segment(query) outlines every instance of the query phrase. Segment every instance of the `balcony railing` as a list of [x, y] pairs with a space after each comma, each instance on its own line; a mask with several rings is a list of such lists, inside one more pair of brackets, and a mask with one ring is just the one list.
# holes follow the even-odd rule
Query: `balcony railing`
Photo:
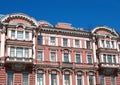
[[22, 57], [18, 58], [20, 57], [6, 57], [5, 62], [15, 62], [28, 63], [32, 63], [33, 62], [33, 58], [29, 57], [31, 58]]
[[119, 68], [119, 64], [117, 63], [106, 63], [102, 62], [98, 65], [102, 68]]

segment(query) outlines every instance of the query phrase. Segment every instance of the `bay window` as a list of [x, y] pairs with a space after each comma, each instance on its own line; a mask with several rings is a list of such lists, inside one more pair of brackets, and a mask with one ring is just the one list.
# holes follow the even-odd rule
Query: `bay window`
[[16, 57], [23, 57], [23, 48], [19, 47], [17, 47], [16, 50]]
[[15, 48], [13, 47], [11, 47], [10, 54], [11, 57], [15, 57]]

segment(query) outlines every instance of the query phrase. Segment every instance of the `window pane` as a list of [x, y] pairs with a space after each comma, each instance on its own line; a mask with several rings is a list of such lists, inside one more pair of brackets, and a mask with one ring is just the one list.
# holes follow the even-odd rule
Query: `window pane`
[[17, 39], [19, 40], [23, 40], [23, 31], [17, 31]]
[[108, 63], [112, 63], [112, 56], [110, 55], [108, 55], [107, 59], [108, 57]]
[[66, 46], [64, 47], [68, 46], [68, 39], [67, 38], [63, 38], [63, 46]]
[[92, 63], [92, 59], [91, 55], [87, 55], [89, 65], [90, 64]]
[[89, 75], [89, 85], [94, 85], [94, 82], [93, 75]]
[[100, 78], [100, 85], [105, 85], [105, 84], [104, 81], [105, 83], [104, 79], [104, 75], [101, 75]]
[[57, 75], [55, 74], [51, 74], [51, 85], [57, 85]]
[[82, 76], [81, 75], [77, 75], [77, 85], [82, 85]]
[[111, 76], [111, 85], [117, 85], [115, 84], [116, 80], [115, 82], [115, 76]]
[[50, 37], [50, 45], [55, 45], [55, 37]]
[[15, 39], [15, 30], [12, 30], [11, 33], [11, 39]]
[[16, 48], [12, 47], [10, 49], [10, 57], [15, 57], [15, 49]]
[[29, 40], [29, 32], [25, 32], [25, 40]]
[[114, 41], [111, 42], [112, 46], [112, 49], [114, 49]]
[[110, 42], [108, 41], [106, 41], [107, 48], [110, 48]]
[[23, 79], [22, 77], [23, 81], [22, 83], [24, 83], [21, 85], [28, 85], [28, 73], [23, 73]]
[[27, 48], [25, 48], [25, 52], [24, 56], [27, 57], [29, 57], [29, 49]]
[[7, 85], [13, 85], [13, 73], [12, 72], [8, 72], [7, 75]]
[[70, 85], [70, 75], [69, 74], [65, 74], [64, 77], [64, 84], [66, 85]]
[[117, 56], [113, 55], [113, 63], [117, 64], [116, 63], [116, 57]]
[[43, 61], [43, 51], [38, 51], [38, 59], [39, 61]]
[[64, 62], [69, 62], [69, 54], [68, 53], [64, 53]]
[[105, 48], [105, 44], [103, 39], [102, 42], [102, 47]]
[[16, 57], [23, 57], [23, 48], [18, 47], [17, 49], [16, 47]]
[[89, 49], [90, 49], [90, 41], [86, 41], [86, 48]]
[[75, 39], [75, 47], [79, 47], [80, 45], [79, 44], [79, 40]]
[[81, 63], [81, 61], [80, 54], [76, 54], [76, 63]]
[[51, 61], [56, 61], [56, 53], [55, 52], [51, 52]]
[[104, 53], [103, 58], [105, 64], [106, 62], [106, 55]]
[[43, 85], [43, 74], [39, 73], [37, 75], [37, 85]]
[[43, 41], [43, 39], [42, 35], [39, 35], [38, 38], [38, 44], [41, 45], [42, 45]]

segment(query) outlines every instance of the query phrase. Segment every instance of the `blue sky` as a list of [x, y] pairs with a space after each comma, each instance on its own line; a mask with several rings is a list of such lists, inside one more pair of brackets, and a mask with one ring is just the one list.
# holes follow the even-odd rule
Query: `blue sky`
[[45, 20], [49, 22], [54, 25], [58, 22], [62, 22], [71, 23], [72, 25], [73, 26], [77, 28], [81, 27], [85, 29], [86, 30], [90, 30], [95, 27], [98, 26], [103, 25], [108, 26], [115, 29], [120, 33], [120, 0], [1, 0], [0, 5], [0, 14], [17, 13], [23, 13], [28, 14], [28, 15], [33, 17], [37, 20]]

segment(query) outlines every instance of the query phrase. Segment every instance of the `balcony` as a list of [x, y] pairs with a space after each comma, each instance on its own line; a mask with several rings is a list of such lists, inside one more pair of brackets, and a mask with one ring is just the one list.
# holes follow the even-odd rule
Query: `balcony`
[[20, 58], [16, 57], [5, 57], [5, 64], [6, 70], [10, 70], [19, 71], [24, 71], [24, 70], [28, 71], [32, 71], [33, 63], [33, 58], [29, 58], [21, 57]]
[[6, 45], [15, 45], [19, 46], [17, 45], [22, 46], [27, 46], [32, 47], [33, 46], [33, 42], [31, 41], [20, 40], [16, 40], [15, 38], [15, 40], [9, 39], [6, 40]]
[[97, 53], [102, 53], [100, 52], [105, 53], [118, 53], [117, 49], [107, 48], [98, 48], [97, 51]]
[[100, 74], [103, 74], [108, 76], [113, 75], [117, 75], [119, 68], [119, 64], [115, 63], [105, 63], [101, 62], [99, 65], [99, 70]]

